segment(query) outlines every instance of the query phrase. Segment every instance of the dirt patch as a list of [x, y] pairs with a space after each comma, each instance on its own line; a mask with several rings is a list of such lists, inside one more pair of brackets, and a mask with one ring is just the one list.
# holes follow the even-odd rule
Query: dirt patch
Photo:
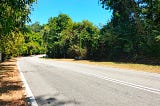
[[23, 87], [22, 81], [21, 81], [17, 66], [16, 64], [17, 58], [13, 58], [13, 59], [8, 60], [2, 63], [0, 63], [0, 106], [28, 106], [25, 97], [26, 99], [25, 92], [25, 91]]
[[120, 62], [122, 63], [118, 62], [106, 62], [102, 61], [104, 62], [97, 61], [83, 60], [66, 59], [51, 59], [53, 60], [60, 61], [73, 62], [77, 63], [88, 64], [100, 66], [106, 66], [118, 68], [133, 70], [140, 71], [151, 72], [156, 73], [160, 73], [160, 65], [150, 65], [140, 64], [128, 63], [124, 63]]

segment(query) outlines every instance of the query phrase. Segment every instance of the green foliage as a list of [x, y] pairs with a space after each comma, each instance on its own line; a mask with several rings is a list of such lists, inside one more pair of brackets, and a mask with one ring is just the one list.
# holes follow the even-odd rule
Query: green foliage
[[29, 19], [28, 15], [30, 14], [30, 9], [31, 11], [32, 3], [36, 0], [1, 0], [0, 3], [0, 51], [2, 51], [4, 60], [6, 58], [10, 58], [12, 56], [16, 56], [21, 54], [20, 51], [21, 51], [20, 49], [22, 45], [21, 44], [24, 40], [23, 35], [24, 33], [25, 23], [31, 20]]
[[[78, 45], [72, 45], [68, 48], [67, 53], [70, 58], [79, 58], [77, 57], [81, 58], [85, 58], [87, 53], [87, 49], [85, 48], [80, 48], [80, 46]], [[80, 49], [81, 49], [81, 50], [80, 51]]]
[[34, 32], [40, 32], [42, 29], [42, 27], [39, 22], [37, 22], [33, 23], [30, 27], [30, 29]]
[[[143, 58], [160, 57], [160, 45], [159, 41], [160, 29], [160, 24], [158, 20], [160, 20], [160, 1], [158, 0], [119, 0], [121, 1], [113, 0], [100, 0], [100, 4], [101, 3], [103, 8], [112, 10], [113, 12], [112, 18], [110, 23], [109, 23], [101, 29], [101, 36], [106, 40], [103, 40], [106, 49], [105, 52], [107, 52], [107, 57], [111, 59], [120, 59], [135, 60], [139, 58]], [[114, 38], [111, 40], [109, 39]]]
[[21, 32], [13, 32], [8, 35], [1, 37], [0, 43], [1, 45], [0, 46], [2, 47], [1, 51], [3, 51], [3, 52], [4, 58], [3, 56], [4, 59], [9, 58], [13, 56], [17, 56], [20, 55], [19, 48], [21, 48], [21, 45], [23, 42], [24, 41], [23, 36]]
[[46, 53], [48, 57], [55, 58], [71, 58], [96, 59], [122, 60], [132, 61], [136, 61], [143, 58], [155, 58], [160, 59], [160, 1], [158, 0], [99, 0], [102, 5], [102, 7], [113, 12], [111, 21], [105, 25], [100, 29], [95, 26], [90, 22], [84, 19], [82, 22], [73, 22], [69, 16], [65, 14], [60, 14], [56, 17], [51, 17], [48, 21], [48, 23], [42, 26], [37, 22], [29, 26], [25, 26], [25, 22], [29, 21], [28, 15], [30, 12], [32, 4], [35, 0], [15, 0], [11, 1], [7, 0], [2, 0], [4, 1], [0, 1], [0, 38], [0, 51], [2, 51], [6, 58], [13, 56]]
[[86, 20], [83, 21], [78, 23], [72, 22], [71, 18], [65, 14], [61, 14], [57, 17], [54, 17], [49, 19], [48, 24], [45, 25], [43, 31], [43, 38], [47, 47], [47, 54], [49, 57], [60, 58], [67, 58], [65, 57], [72, 58], [78, 57], [85, 58], [93, 58], [95, 53], [96, 53], [96, 49], [98, 48], [99, 31], [100, 32], [98, 28], [96, 27], [90, 22]]
[[[43, 30], [43, 38], [47, 47], [47, 56], [54, 58], [72, 58], [95, 59], [99, 59], [120, 60], [135, 61], [141, 58], [160, 57], [160, 41], [159, 37], [160, 33], [159, 29], [159, 24], [155, 23], [155, 24], [149, 19], [146, 18], [148, 13], [146, 6], [147, 5], [139, 6], [143, 4], [136, 1], [131, 0], [127, 1], [123, 0], [118, 2], [114, 2], [109, 0], [105, 0], [104, 5], [109, 9], [113, 10], [113, 16], [111, 22], [99, 29], [90, 22], [86, 20], [77, 23], [72, 21], [70, 17], [64, 14], [61, 14], [57, 17], [50, 18], [48, 24], [46, 24]], [[145, 11], [144, 13], [144, 9], [146, 9]]]
[[[22, 48], [22, 55], [26, 55], [39, 54], [45, 53], [45, 48], [44, 48], [42, 35], [39, 34], [41, 33], [34, 32], [34, 29], [28, 32], [24, 35], [24, 41], [22, 45], [23, 45]], [[31, 26], [32, 28], [32, 25]]]
[[26, 1], [22, 0], [1, 0], [0, 3], [0, 18], [1, 16], [0, 21], [0, 36], [4, 36], [4, 35], [8, 34], [13, 31], [22, 29], [24, 26], [25, 22], [29, 21], [29, 19], [28, 15], [30, 12], [30, 11], [32, 4], [35, 0], [24, 0]]

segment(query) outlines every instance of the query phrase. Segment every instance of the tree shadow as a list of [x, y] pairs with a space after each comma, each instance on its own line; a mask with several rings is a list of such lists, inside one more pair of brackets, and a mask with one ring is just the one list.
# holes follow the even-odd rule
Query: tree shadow
[[14, 81], [16, 82], [10, 81], [2, 81], [1, 83], [0, 90], [0, 94], [7, 93], [9, 93], [11, 91], [22, 90], [23, 89], [22, 84], [22, 82], [20, 81]]
[[28, 105], [25, 98], [24, 99], [12, 100], [7, 100], [7, 101], [0, 99], [0, 106], [28, 106]]
[[15, 62], [17, 60], [14, 58], [10, 59], [7, 59], [3, 61], [5, 62]]
[[12, 67], [17, 65], [15, 64], [5, 64], [1, 65], [1, 67]]
[[11, 74], [14, 70], [14, 66], [10, 65], [8, 65], [0, 64], [0, 78], [1, 82], [4, 77], [6, 77], [6, 78], [10, 76], [10, 72]]
[[12, 69], [13, 71], [13, 67], [0, 67], [0, 73], [1, 71], [5, 72], [3, 71], [8, 72], [13, 72]]
[[1, 75], [1, 71], [5, 72], [12, 71], [10, 70], [14, 71], [13, 70], [16, 65], [17, 64], [11, 63], [9, 64], [0, 64], [0, 73]]
[[88, 61], [95, 62], [112, 62], [120, 64], [126, 63], [125, 64], [129, 63], [130, 64], [137, 64], [150, 65], [155, 66], [160, 65], [160, 58], [141, 58], [137, 59], [133, 60], [135, 59], [112, 59], [114, 60], [108, 59], [93, 59]]
[[[43, 106], [49, 106], [47, 105], [52, 106], [61, 106], [69, 104], [74, 105], [78, 105], [81, 103], [74, 100], [59, 100], [54, 97], [51, 97], [45, 98], [45, 96], [39, 96], [37, 97], [36, 98], [36, 103], [37, 101], [38, 105]], [[27, 98], [29, 106], [32, 106], [32, 104], [34, 101], [32, 98], [32, 97], [28, 98]]]
[[[20, 81], [4, 81], [2, 78], [0, 86], [0, 97], [1, 95], [3, 99], [3, 94], [11, 95], [10, 94], [10, 92], [14, 91], [23, 90], [24, 88], [22, 86], [22, 82]], [[8, 100], [0, 99], [0, 106], [27, 106], [26, 102], [25, 95], [22, 99], [18, 99], [12, 98], [14, 99]]]
[[[9, 60], [4, 61], [6, 62], [0, 63], [0, 95], [1, 97], [0, 102], [0, 106], [27, 106], [27, 102], [26, 101], [25, 96], [20, 99], [19, 98], [15, 98], [14, 96], [16, 96], [16, 94], [13, 94], [15, 90], [16, 91], [20, 91], [24, 89], [22, 86], [22, 81], [20, 81], [17, 79], [18, 75], [17, 77], [16, 63], [16, 59], [13, 59]], [[7, 99], [9, 98], [4, 99], [4, 97], [3, 99], [4, 95], [11, 95], [12, 98], [12, 96], [14, 97], [11, 99]]]

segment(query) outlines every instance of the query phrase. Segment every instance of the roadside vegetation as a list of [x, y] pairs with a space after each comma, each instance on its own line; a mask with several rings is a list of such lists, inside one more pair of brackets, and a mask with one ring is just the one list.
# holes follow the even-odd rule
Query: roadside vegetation
[[[29, 19], [28, 15], [30, 12], [34, 0], [27, 0], [30, 2], [26, 2], [27, 6], [22, 1], [22, 8], [15, 8], [19, 6], [12, 5], [17, 1], [8, 2], [10, 1], [1, 1], [1, 9], [2, 18], [0, 22], [0, 50], [3, 54], [4, 60], [13, 56], [23, 56], [35, 54], [39, 54], [46, 53], [48, 58], [73, 58], [80, 59], [99, 60], [108, 61], [123, 62], [127, 62], [149, 64], [159, 65], [160, 63], [160, 13], [160, 1], [138, 0], [131, 0], [127, 1], [123, 0], [117, 2], [116, 0], [100, 0], [99, 2], [105, 10], [112, 10], [112, 16], [111, 21], [102, 26], [97, 27], [92, 23], [87, 20], [83, 20], [82, 22], [73, 22], [71, 18], [66, 14], [59, 14], [58, 16], [49, 18], [47, 23], [41, 26], [37, 21], [31, 25], [24, 25]], [[9, 8], [7, 10], [5, 8]]]
[[[160, 58], [160, 1], [158, 0], [98, 0], [104, 9], [112, 11], [112, 16], [111, 21], [102, 26], [96, 26], [92, 23], [87, 20], [83, 20], [82, 22], [75, 22], [66, 14], [59, 14], [58, 16], [49, 18], [46, 24], [42, 25], [38, 22], [36, 22], [31, 25], [26, 25], [27, 22], [30, 22], [29, 14], [31, 13], [33, 3], [37, 0], [1, 0], [0, 3], [0, 52], [2, 52], [3, 57], [3, 61], [13, 57], [20, 56], [24, 56], [36, 54], [41, 54], [46, 53], [48, 58], [63, 58], [86, 59], [83, 63], [96, 64], [107, 65], [117, 67], [131, 68], [138, 70], [146, 70], [150, 72], [159, 72]], [[23, 105], [25, 104], [22, 96], [14, 98], [16, 93], [19, 95], [19, 90], [21, 93], [22, 85], [18, 76], [17, 71], [18, 70], [14, 68], [16, 63], [11, 63], [12, 59], [11, 61], [0, 64], [0, 105], [9, 105], [13, 103], [21, 103], [19, 105]], [[95, 61], [113, 61], [111, 62], [93, 62]], [[117, 63], [119, 62], [125, 62], [125, 64]], [[140, 64], [130, 64], [132, 63], [142, 63]], [[143, 64], [150, 64], [148, 65], [141, 65]], [[90, 62], [86, 60], [92, 60]], [[152, 65], [158, 65], [156, 66], [150, 66]]]
[[28, 106], [27, 103], [25, 93], [22, 82], [20, 78], [20, 77], [16, 64], [17, 59], [15, 58], [8, 60], [2, 63], [0, 63], [0, 106]]
[[136, 1], [132, 0], [127, 1], [121, 0], [122, 1], [110, 0], [100, 0], [100, 2], [105, 9], [113, 11], [112, 20], [105, 25], [100, 27], [98, 27], [86, 20], [81, 21], [83, 22], [73, 22], [69, 16], [65, 14], [61, 14], [56, 17], [51, 17], [47, 24], [43, 25], [43, 29], [42, 29], [45, 47], [46, 47], [47, 51], [46, 53], [49, 58], [73, 58], [80, 59], [99, 60], [108, 61], [136, 63], [149, 64], [160, 65], [160, 22], [159, 24], [160, 16], [160, 8], [159, 10], [160, 5], [160, 1], [151, 1], [145, 0], [147, 1], [139, 0]]
[[26, 99], [25, 93], [22, 82], [21, 81], [18, 70], [16, 66], [16, 59], [13, 58], [9, 60], [7, 59], [16, 56], [25, 55], [29, 55], [35, 53], [40, 53], [40, 51], [42, 51], [43, 46], [41, 46], [42, 42], [41, 43], [41, 38], [39, 34], [35, 32], [35, 33], [24, 24], [30, 20], [28, 16], [30, 14], [32, 7], [33, 2], [35, 2], [35, 0], [0, 0], [0, 52], [2, 52], [3, 59], [3, 63], [0, 63], [0, 106], [28, 106]]
[[42, 37], [38, 31], [38, 29], [36, 30], [33, 29], [36, 27], [36, 24], [31, 26], [25, 25], [27, 22], [30, 22], [29, 14], [31, 13], [33, 3], [37, 0], [11, 0], [13, 1], [7, 0], [3, 0], [1, 1], [0, 2], [0, 52], [2, 52], [3, 58], [3, 60], [13, 57], [18, 56], [24, 55], [28, 55], [44, 53], [45, 51], [43, 46], [43, 42]]

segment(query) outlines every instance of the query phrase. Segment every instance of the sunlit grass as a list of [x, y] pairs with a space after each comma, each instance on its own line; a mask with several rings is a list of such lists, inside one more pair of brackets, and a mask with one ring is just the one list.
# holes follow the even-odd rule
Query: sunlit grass
[[81, 60], [67, 59], [54, 59], [52, 60], [61, 61], [73, 62], [77, 63], [88, 64], [102, 66], [106, 66], [118, 68], [133, 70], [139, 71], [152, 72], [156, 73], [160, 73], [160, 65], [155, 66], [153, 65], [138, 64], [132, 63], [126, 63], [112, 62], [101, 62], [97, 61], [99, 62], [87, 60]]

